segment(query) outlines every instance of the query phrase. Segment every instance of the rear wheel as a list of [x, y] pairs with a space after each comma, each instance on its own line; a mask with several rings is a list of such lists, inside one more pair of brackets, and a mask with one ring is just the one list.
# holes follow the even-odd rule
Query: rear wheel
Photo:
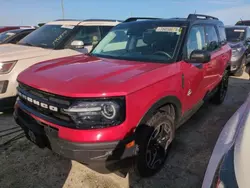
[[215, 104], [222, 104], [226, 96], [228, 88], [229, 76], [229, 71], [227, 70], [226, 69], [223, 75], [222, 79], [218, 87], [218, 89], [214, 96], [212, 97], [211, 101]]
[[142, 177], [148, 177], [153, 175], [159, 171], [163, 166], [165, 161], [172, 141], [174, 137], [175, 128], [174, 124], [175, 120], [175, 113], [173, 105], [167, 105], [164, 109], [164, 111], [160, 110], [155, 113], [146, 123], [145, 125], [141, 125], [137, 133], [138, 139], [137, 138], [138, 150], [138, 154], [136, 158], [135, 170], [138, 175]]

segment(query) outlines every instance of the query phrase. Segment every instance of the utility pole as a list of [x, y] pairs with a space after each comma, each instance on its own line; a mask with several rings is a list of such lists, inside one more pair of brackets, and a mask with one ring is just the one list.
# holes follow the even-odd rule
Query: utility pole
[[61, 4], [62, 12], [62, 17], [64, 20], [64, 4], [63, 0], [61, 0]]

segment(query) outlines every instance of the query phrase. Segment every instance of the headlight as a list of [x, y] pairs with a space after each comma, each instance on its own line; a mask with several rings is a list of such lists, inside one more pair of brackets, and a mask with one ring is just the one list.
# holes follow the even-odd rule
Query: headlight
[[8, 61], [4, 62], [0, 62], [0, 74], [6, 74], [10, 72], [13, 68], [15, 65], [17, 61]]
[[232, 53], [236, 53], [241, 52], [243, 48], [241, 47], [236, 48], [232, 49]]
[[125, 118], [125, 104], [124, 99], [118, 99], [114, 100], [92, 101], [81, 101], [74, 104], [71, 107], [67, 109], [63, 109], [63, 112], [69, 115], [79, 128], [97, 128], [106, 126], [110, 126], [117, 125], [123, 122]]

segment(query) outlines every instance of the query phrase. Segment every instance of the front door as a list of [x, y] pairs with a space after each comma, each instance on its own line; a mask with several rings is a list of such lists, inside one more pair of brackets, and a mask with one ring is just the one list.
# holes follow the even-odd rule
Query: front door
[[[187, 61], [182, 63], [182, 68], [184, 83], [184, 97], [186, 102], [185, 105], [185, 109], [188, 110], [192, 109], [199, 101], [201, 101], [204, 95], [204, 88], [205, 82], [204, 77], [207, 76], [212, 76], [213, 72], [206, 68], [209, 65], [205, 65], [201, 63], [191, 63]], [[188, 38], [184, 49], [186, 55], [185, 59], [190, 59], [190, 57], [191, 53], [195, 50], [205, 50], [206, 46], [205, 27], [202, 25], [193, 25], [188, 34]]]

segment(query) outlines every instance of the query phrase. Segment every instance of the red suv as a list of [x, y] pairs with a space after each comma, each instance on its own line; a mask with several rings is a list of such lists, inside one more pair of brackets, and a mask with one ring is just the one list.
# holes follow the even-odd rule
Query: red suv
[[204, 101], [209, 99], [217, 104], [221, 104], [226, 96], [230, 68], [229, 63], [231, 55], [231, 49], [226, 42], [224, 24], [216, 18], [204, 15], [189, 15], [187, 19], [177, 18], [167, 19], [147, 18], [131, 18], [113, 28], [97, 45], [92, 52], [86, 55], [80, 55], [47, 61], [35, 65], [20, 74], [18, 78], [18, 93], [19, 97], [16, 103], [14, 115], [17, 123], [22, 127], [29, 139], [41, 147], [47, 147], [64, 156], [87, 164], [104, 165], [108, 168], [119, 164], [129, 158], [135, 159], [133, 165], [140, 176], [146, 177], [155, 174], [163, 165], [175, 134], [175, 130], [197, 111]]

